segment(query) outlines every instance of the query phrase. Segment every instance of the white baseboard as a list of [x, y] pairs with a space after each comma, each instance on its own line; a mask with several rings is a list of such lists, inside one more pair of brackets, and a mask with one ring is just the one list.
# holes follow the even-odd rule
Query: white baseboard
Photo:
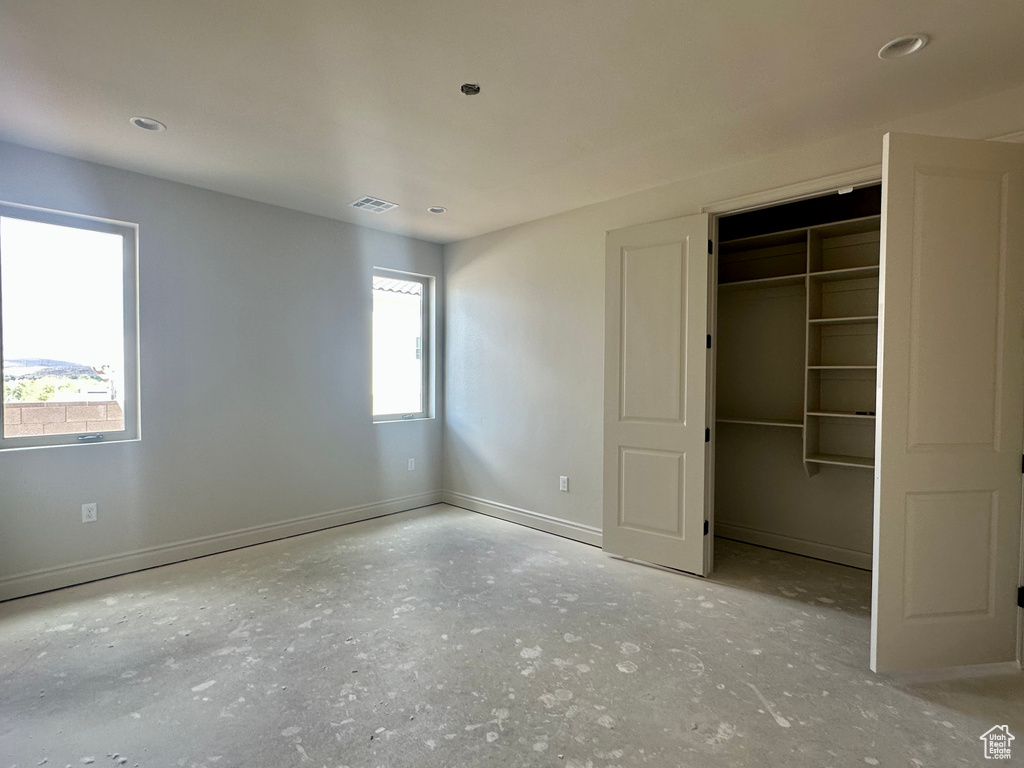
[[868, 553], [758, 530], [715, 521], [714, 530], [716, 536], [803, 555], [867, 570], [872, 569], [872, 554]]
[[965, 666], [949, 667], [942, 668], [881, 673], [904, 684], [915, 684], [935, 682], [948, 680], [996, 676], [1001, 675], [1019, 675], [1021, 671], [1021, 665], [1019, 661], [1007, 661]]
[[496, 502], [452, 491], [443, 491], [441, 496], [444, 503], [571, 539], [598, 547], [602, 546], [602, 532], [599, 528], [581, 524]]
[[58, 567], [17, 574], [0, 579], [0, 601], [6, 600], [181, 561], [325, 529], [440, 503], [441, 491], [433, 491], [303, 517], [281, 522], [247, 528], [80, 562]]
[[1020, 130], [1008, 134], [1004, 134], [991, 139], [992, 141], [996, 141], [1012, 143], [1024, 143], [1024, 130]]

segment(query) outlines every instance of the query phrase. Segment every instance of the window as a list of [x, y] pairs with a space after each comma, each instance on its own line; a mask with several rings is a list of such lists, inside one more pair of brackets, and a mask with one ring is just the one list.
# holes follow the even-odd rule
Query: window
[[0, 366], [3, 382], [3, 424], [0, 447], [4, 449], [136, 439], [138, 435], [138, 415], [136, 295], [136, 230], [133, 226], [71, 215], [0, 204]]
[[430, 307], [432, 278], [376, 269], [373, 274], [372, 361], [372, 412], [375, 422], [430, 417]]

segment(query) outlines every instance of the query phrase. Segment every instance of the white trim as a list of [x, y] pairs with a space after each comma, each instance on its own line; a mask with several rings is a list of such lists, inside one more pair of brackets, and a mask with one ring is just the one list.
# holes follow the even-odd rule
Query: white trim
[[[18, 204], [0, 203], [0, 216], [40, 224], [61, 226], [81, 231], [110, 234], [121, 238], [122, 333], [123, 357], [116, 401], [122, 410], [123, 424], [122, 429], [98, 430], [91, 434], [79, 432], [14, 436], [7, 437], [0, 428], [0, 451], [86, 444], [90, 445], [138, 441], [141, 437], [140, 415], [139, 330], [139, 225], [76, 213], [56, 211]], [[0, 358], [2, 358], [3, 333], [0, 327]]]
[[838, 563], [870, 571], [872, 567], [872, 553], [839, 547], [735, 525], [717, 522], [715, 526], [715, 535], [720, 537]]
[[[804, 198], [815, 196], [845, 187], [880, 183], [882, 178], [882, 167], [880, 163], [875, 165], [834, 174], [715, 202], [701, 207], [701, 212], [712, 214], [737, 213], [772, 205], [782, 204]], [[993, 137], [986, 140], [1013, 143], [1024, 143], [1024, 129]]]
[[[712, 214], [735, 213], [767, 206], [782, 204], [803, 198], [815, 196], [845, 187], [880, 183], [882, 178], [882, 164], [875, 165], [834, 174], [711, 203], [702, 207], [701, 212]], [[993, 137], [986, 140], [1013, 143], [1024, 143], [1024, 129]]]
[[[1017, 661], [1019, 665], [1024, 663], [1024, 606], [1020, 606], [1018, 600], [1017, 621]], [[1022, 521], [1020, 547], [1020, 562], [1017, 581], [1018, 589], [1024, 585], [1024, 497], [1022, 497], [1021, 517]], [[1024, 484], [1024, 478], [1022, 478], [1022, 484]]]
[[826, 176], [716, 202], [702, 207], [701, 212], [712, 214], [736, 213], [772, 205], [782, 204], [804, 198], [816, 196], [845, 187], [866, 185], [879, 183], [882, 177], [882, 166], [880, 164]]
[[1024, 143], [1024, 130], [1021, 130], [1006, 134], [1004, 134], [988, 140], [995, 141], [1013, 143]]
[[115, 225], [121, 227], [133, 228], [138, 230], [139, 225], [136, 223], [97, 215], [71, 212], [42, 206], [26, 204], [7, 200], [0, 200], [1, 205], [22, 209], [26, 211], [48, 214], [54, 214], [89, 221]]
[[[371, 413], [373, 424], [431, 419], [434, 415], [432, 384], [434, 380], [433, 370], [434, 352], [435, 313], [433, 309], [435, 297], [435, 278], [430, 275], [424, 275], [374, 266], [372, 272], [372, 276], [418, 283], [422, 285], [420, 312], [421, 316], [420, 355], [422, 373], [421, 378], [421, 410], [413, 413], [391, 413], [378, 414], [373, 411], [371, 386]], [[376, 290], [371, 287], [371, 303], [376, 301]], [[374, 364], [374, 356], [371, 348], [371, 371]], [[371, 317], [371, 347], [372, 347], [373, 322]]]
[[1007, 662], [997, 662], [973, 665], [914, 670], [884, 673], [886, 676], [905, 684], [914, 684], [955, 679], [986, 677], [1011, 674], [1019, 675], [1022, 666], [1016, 660]]
[[6, 600], [132, 572], [325, 529], [440, 503], [441, 492], [433, 491], [303, 517], [281, 522], [250, 527], [169, 544], [141, 549], [112, 556], [92, 559], [57, 567], [16, 574], [0, 580], [0, 601]]
[[573, 522], [541, 513], [515, 507], [501, 503], [451, 491], [442, 491], [441, 496], [443, 502], [461, 508], [553, 534], [598, 547], [602, 547], [602, 532], [600, 528]]

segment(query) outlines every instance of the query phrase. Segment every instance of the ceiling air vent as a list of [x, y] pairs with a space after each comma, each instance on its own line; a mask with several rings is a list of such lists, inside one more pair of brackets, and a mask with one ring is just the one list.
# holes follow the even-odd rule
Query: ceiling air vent
[[371, 197], [363, 197], [352, 202], [349, 206], [379, 214], [398, 207], [398, 204]]

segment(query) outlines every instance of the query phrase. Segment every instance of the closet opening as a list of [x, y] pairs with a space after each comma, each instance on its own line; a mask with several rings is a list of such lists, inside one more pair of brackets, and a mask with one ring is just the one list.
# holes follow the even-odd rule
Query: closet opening
[[870, 570], [872, 559], [881, 184], [873, 184], [840, 194], [829, 194], [718, 217], [713, 280], [712, 357], [715, 426], [710, 461], [713, 477], [713, 519], [716, 550], [732, 540]]

